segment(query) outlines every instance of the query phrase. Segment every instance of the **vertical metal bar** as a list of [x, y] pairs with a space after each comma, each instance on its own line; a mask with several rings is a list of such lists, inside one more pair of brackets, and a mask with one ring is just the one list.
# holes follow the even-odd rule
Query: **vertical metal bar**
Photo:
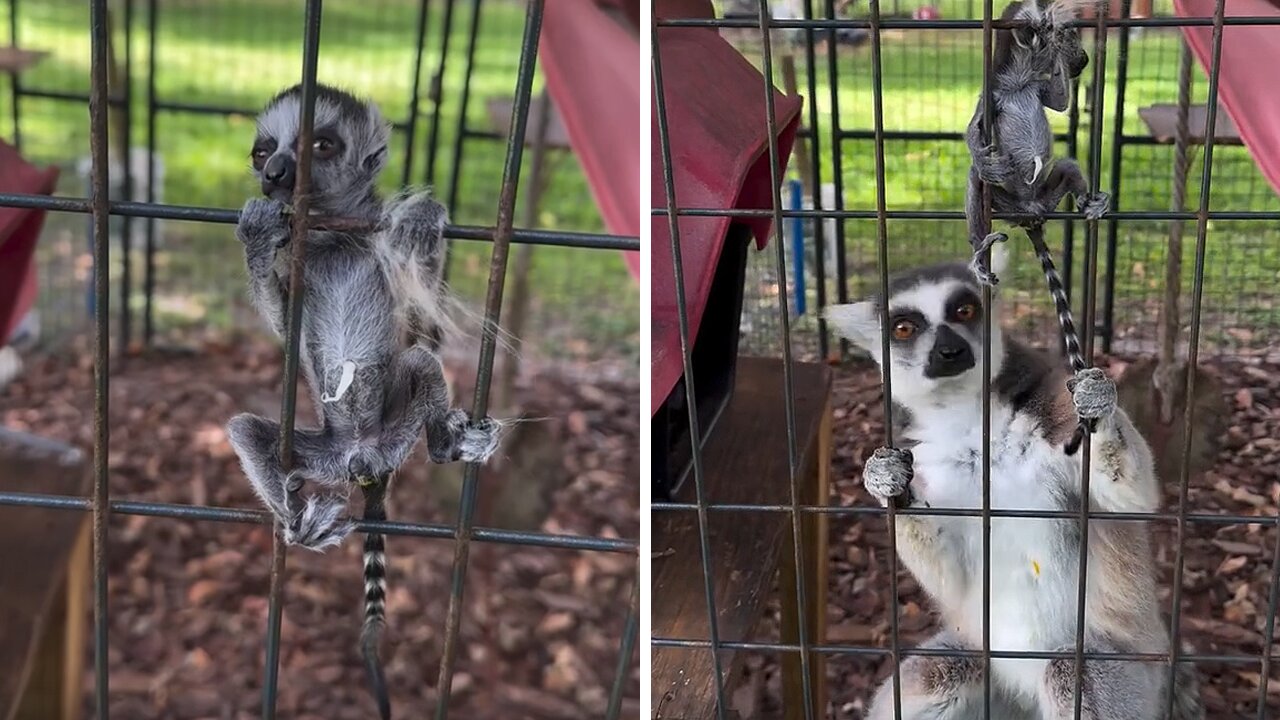
[[[442, 38], [440, 59], [435, 73], [432, 78], [430, 93], [433, 102], [432, 117], [428, 141], [426, 165], [426, 182], [434, 186], [442, 111], [443, 84], [452, 33], [454, 9], [457, 0], [447, 0], [443, 22]], [[474, 46], [468, 49], [474, 53]], [[471, 75], [468, 71], [468, 83]], [[461, 124], [458, 129], [461, 133]]]
[[[783, 389], [787, 440], [793, 550], [796, 575], [797, 622], [804, 701], [804, 717], [809, 720], [815, 717], [811, 684], [811, 652], [808, 634], [805, 576], [806, 564], [804, 555], [802, 502], [793, 383], [794, 373], [787, 292], [778, 292], [779, 331], [784, 371]], [[759, 0], [758, 9], [763, 51], [763, 65], [762, 69], [770, 168], [773, 216], [772, 221], [775, 237], [776, 272], [780, 283], [786, 284], [786, 249], [785, 226], [782, 215], [781, 185], [782, 181], [774, 91], [771, 34], [771, 14], [767, 0]], [[874, 6], [878, 0], [871, 0]]]
[[[991, 508], [990, 483], [991, 447], [991, 416], [992, 322], [991, 318], [992, 286], [984, 284], [982, 288], [983, 319], [982, 396], [982, 544], [982, 580], [983, 586], [982, 609], [983, 715], [984, 720], [990, 720], [991, 686], [990, 599], [991, 591], [990, 552]], [[992, 92], [993, 55], [994, 51], [993, 9], [992, 0], [984, 0], [983, 7], [982, 93], [983, 113], [982, 127], [984, 144], [990, 146], [994, 140], [994, 100]], [[986, 232], [992, 232], [992, 188], [987, 182], [981, 182], [983, 226]], [[888, 344], [888, 324], [886, 319], [884, 343]], [[990, 252], [985, 259], [989, 266]]]
[[109, 438], [109, 286], [110, 280], [108, 123], [109, 93], [107, 82], [107, 51], [108, 37], [107, 0], [90, 0], [91, 60], [90, 115], [92, 176], [91, 191], [94, 268], [95, 327], [94, 334], [94, 373], [95, 379], [93, 529], [95, 699], [98, 719], [107, 720], [109, 712], [107, 557], [108, 529], [110, 516], [108, 472]]
[[[835, 210], [844, 211], [844, 202], [842, 160], [842, 140], [840, 123], [837, 43], [834, 34], [829, 39], [827, 45], [828, 87], [830, 93], [832, 165]], [[836, 267], [837, 281], [836, 292], [837, 302], [841, 304], [848, 303], [849, 297], [845, 235], [845, 220], [839, 219], [835, 224]], [[826, 0], [828, 18], [837, 19], [835, 0]], [[842, 358], [848, 354], [849, 344], [847, 340], [842, 338], [840, 344]]]
[[[428, 20], [428, 0], [420, 0], [417, 21], [416, 46], [410, 97], [406, 144], [401, 181], [402, 186], [409, 184], [412, 174], [413, 157], [419, 111], [420, 86]], [[451, 6], [453, 0], [449, 0]]]
[[[816, 102], [817, 94], [816, 65], [814, 28], [808, 26], [804, 31], [808, 95], [809, 125], [809, 141], [811, 177], [803, 179], [810, 184], [810, 193], [814, 208], [818, 213], [813, 220], [814, 234], [816, 289], [818, 310], [816, 314], [818, 330], [819, 358], [826, 360], [829, 349], [828, 329], [823, 311], [827, 304], [825, 248], [825, 220], [822, 216], [823, 204], [821, 188], [820, 120]], [[806, 20], [812, 20], [814, 16], [812, 0], [805, 0], [803, 13]]]
[[689, 325], [678, 217], [678, 209], [659, 45], [659, 32], [656, 15], [651, 12], [651, 68], [653, 83], [654, 120], [657, 124], [672, 257], [679, 332], [692, 456], [691, 461], [694, 481], [700, 556], [702, 566], [712, 664], [714, 676], [717, 720], [727, 720], [728, 710], [723, 684], [723, 672], [720, 654], [720, 642], [711, 559], [709, 523], [702, 456], [702, 436], [697, 410], [692, 353], [693, 339]]
[[454, 144], [450, 174], [448, 198], [448, 207], [456, 210], [460, 181], [460, 169], [462, 161], [464, 145], [468, 134], [467, 120], [477, 44], [481, 14], [480, 0], [472, 0], [472, 6], [466, 55], [465, 73], [459, 99], [459, 119]]
[[[1081, 461], [1081, 483], [1079, 529], [1080, 545], [1079, 550], [1077, 588], [1077, 607], [1073, 688], [1074, 703], [1073, 716], [1075, 720], [1080, 720], [1083, 707], [1082, 702], [1087, 585], [1091, 463], [1091, 436], [1087, 432], [1080, 447]], [[1102, 133], [1102, 120], [1105, 101], [1106, 53], [1108, 12], [1101, 10], [1096, 13], [1092, 113], [1090, 125], [1090, 138], [1089, 187], [1098, 189], [1101, 179]], [[1086, 260], [1084, 281], [1085, 303], [1083, 330], [1084, 358], [1091, 367], [1094, 349], [1097, 290], [1097, 274], [1099, 223], [1090, 219], [1086, 224]]]
[[[133, 59], [133, 32], [134, 0], [124, 0], [124, 77], [119, 100], [123, 102], [124, 110], [117, 117], [121, 119], [123, 141], [119, 161], [122, 165], [123, 200], [133, 201], [133, 176], [131, 159], [132, 143]], [[125, 216], [120, 220], [121, 230], [121, 258], [119, 327], [118, 356], [123, 363], [128, 354], [132, 330], [131, 292], [132, 288], [132, 217]]]
[[[1075, 221], [1068, 219], [1064, 221], [1064, 232], [1062, 254], [1062, 270], [1065, 290], [1069, 300], [1072, 294], [1073, 280]], [[1080, 83], [1078, 77], [1072, 81], [1072, 100], [1068, 115], [1068, 157], [1078, 158], [1079, 144], [1078, 137], [1080, 121], [1079, 92]], [[1060, 338], [1060, 343], [1064, 343], [1064, 339]]]
[[615, 720], [620, 716], [624, 687], [629, 674], [632, 656], [634, 652], [639, 626], [639, 607], [641, 578], [638, 572], [635, 577], [629, 606], [623, 630], [614, 679], [605, 716], [607, 720]]
[[[892, 447], [894, 443], [893, 431], [892, 366], [890, 353], [888, 301], [889, 295], [889, 261], [887, 231], [887, 194], [883, 105], [883, 85], [881, 15], [879, 0], [870, 0], [870, 8], [874, 130], [878, 265], [881, 299], [880, 308], [883, 403], [885, 421], [886, 445]], [[893, 501], [886, 503], [889, 544], [888, 564], [889, 568], [890, 647], [892, 667], [892, 697], [894, 718], [902, 718], [902, 702], [900, 676], [901, 655], [899, 613], [898, 562], [896, 542], [897, 520]]]
[[[496, 351], [497, 329], [502, 305], [507, 264], [514, 225], [514, 213], [518, 189], [543, 10], [543, 0], [533, 0], [528, 4], [503, 179], [499, 198], [485, 309], [485, 321], [480, 351], [472, 417], [481, 418], [487, 414], [489, 394]], [[461, 625], [461, 612], [469, 555], [478, 482], [478, 464], [469, 463], [465, 470], [455, 537], [455, 553], [442, 659], [437, 686], [439, 698], [435, 713], [436, 720], [446, 720]]]
[[[1117, 80], [1116, 105], [1113, 115], [1114, 123], [1112, 152], [1110, 169], [1112, 194], [1111, 199], [1111, 211], [1119, 210], [1122, 175], [1122, 159], [1126, 138], [1124, 129], [1127, 76], [1129, 63], [1130, 29], [1127, 25], [1119, 28], [1119, 41], [1117, 61]], [[1118, 219], [1113, 218], [1108, 220], [1106, 267], [1103, 310], [1103, 353], [1110, 353], [1114, 332], [1114, 311], [1118, 225]], [[1132, 0], [1122, 0], [1122, 17], [1129, 18]], [[1095, 119], [1102, 117], [1095, 113]]]
[[[14, 146], [19, 152], [22, 148], [20, 117], [20, 101], [22, 93], [19, 72], [15, 70], [9, 73], [12, 107], [12, 120], [14, 128]], [[19, 0], [10, 0], [9, 5], [10, 42], [13, 47], [19, 47], [18, 18], [18, 6]]]
[[[298, 136], [298, 154], [291, 221], [291, 263], [280, 438], [280, 460], [286, 474], [292, 467], [300, 348], [301, 322], [305, 293], [304, 270], [308, 231], [309, 195], [311, 179], [312, 145], [322, 9], [322, 0], [307, 0], [304, 24], [304, 42], [301, 87], [300, 130]], [[279, 664], [279, 647], [285, 573], [286, 550], [281, 528], [277, 522], [274, 533], [263, 693], [263, 720], [274, 720]]]
[[[148, 0], [148, 64], [147, 97], [147, 180], [146, 201], [153, 204], [156, 199], [157, 108], [156, 73], [157, 67], [156, 56], [158, 45], [158, 0]], [[143, 338], [145, 346], [150, 347], [153, 341], [154, 329], [155, 251], [156, 219], [147, 218], [145, 245]]]
[[[1268, 607], [1263, 638], [1273, 638], [1276, 625], [1277, 606], [1280, 602], [1280, 532], [1277, 532], [1275, 544], [1273, 548]], [[1256, 720], [1267, 720], [1267, 703], [1270, 671], [1272, 662], [1272, 655], [1269, 642], [1266, 648], [1262, 653]], [[1280, 515], [1277, 515], [1276, 522], [1280, 526]], [[1178, 633], [1175, 629], [1174, 634], [1176, 645]]]
[[[1191, 440], [1194, 430], [1196, 375], [1202, 317], [1206, 243], [1217, 117], [1222, 44], [1224, 31], [1225, 0], [1217, 0], [1214, 17], [1204, 140], [1202, 175], [1198, 211], [1190, 335], [1188, 351], [1183, 437], [1179, 482], [1179, 497], [1177, 531], [1177, 549], [1175, 557], [1170, 619], [1170, 652], [1166, 710], [1171, 715], [1175, 697], [1174, 684], [1180, 648], [1181, 605], [1185, 562], [1185, 547], [1191, 447]], [[1260, 717], [1264, 715], [1267, 680], [1260, 681]], [[1273, 636], [1264, 637], [1262, 656], [1269, 656]], [[1262, 670], [1269, 669], [1265, 658]]]

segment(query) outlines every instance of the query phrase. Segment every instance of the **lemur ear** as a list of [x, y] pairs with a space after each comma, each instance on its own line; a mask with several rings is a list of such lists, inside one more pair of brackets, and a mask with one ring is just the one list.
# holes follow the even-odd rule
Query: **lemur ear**
[[825, 318], [835, 330], [836, 334], [850, 341], [855, 345], [868, 352], [874, 357], [879, 358], [881, 346], [880, 329], [880, 314], [874, 301], [864, 301], [856, 303], [827, 306], [825, 313]]
[[383, 145], [364, 158], [363, 165], [364, 169], [371, 175], [378, 175], [385, 166], [387, 158], [387, 146]]

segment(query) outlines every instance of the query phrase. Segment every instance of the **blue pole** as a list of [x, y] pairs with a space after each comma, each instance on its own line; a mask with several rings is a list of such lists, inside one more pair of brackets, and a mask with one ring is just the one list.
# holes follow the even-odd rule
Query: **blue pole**
[[[796, 316], [803, 316], [806, 311], [806, 297], [804, 277], [805, 272], [804, 263], [804, 249], [805, 239], [803, 229], [803, 217], [794, 217], [789, 219], [791, 225], [788, 232], [792, 242], [794, 283], [794, 305]], [[802, 210], [802, 186], [799, 180], [793, 179], [788, 181], [790, 189], [790, 210]]]

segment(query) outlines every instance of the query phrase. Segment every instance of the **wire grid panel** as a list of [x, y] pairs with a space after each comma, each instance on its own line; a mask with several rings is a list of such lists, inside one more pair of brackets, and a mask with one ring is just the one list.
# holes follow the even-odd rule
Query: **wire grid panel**
[[[993, 658], [1067, 660], [1074, 666], [1073, 718], [1082, 716], [1082, 673], [1085, 659], [1164, 663], [1168, 673], [1167, 712], [1174, 702], [1173, 672], [1180, 662], [1262, 667], [1256, 717], [1267, 718], [1266, 696], [1271, 657], [1266, 641], [1258, 655], [1216, 655], [1185, 652], [1179, 639], [1186, 542], [1191, 523], [1212, 525], [1238, 523], [1280, 525], [1280, 518], [1193, 512], [1188, 502], [1190, 444], [1184, 448], [1175, 510], [1149, 513], [1100, 512], [1083, 503], [1079, 511], [1025, 511], [990, 507], [990, 320], [984, 333], [982, 509], [806, 506], [798, 504], [716, 506], [706, 500], [693, 375], [687, 303], [684, 292], [678, 216], [771, 217], [777, 256], [757, 258], [748, 276], [769, 289], [758, 313], [746, 315], [763, 329], [763, 340], [743, 338], [744, 348], [768, 347], [780, 354], [788, 371], [785, 388], [788, 439], [793, 461], [795, 443], [790, 378], [793, 348], [812, 348], [794, 336], [794, 316], [788, 306], [788, 219], [800, 219], [814, 239], [802, 256], [819, 268], [815, 292], [819, 314], [826, 303], [847, 301], [852, 281], [886, 293], [891, 255], [903, 253], [890, 229], [895, 222], [958, 224], [965, 215], [942, 207], [888, 209], [886, 142], [960, 140], [956, 137], [891, 133], [885, 127], [885, 39], [891, 31], [905, 35], [928, 32], [981, 31], [982, 93], [989, 98], [993, 33], [997, 26], [991, 0], [978, 3], [981, 20], [937, 21], [883, 17], [884, 2], [869, 0], [869, 17], [850, 19], [837, 16], [835, 3], [805, 5], [804, 19], [777, 19], [766, 0], [759, 0], [752, 18], [654, 20], [652, 58], [653, 87], [664, 194], [655, 200], [654, 219], [665, 218], [670, 232], [686, 397], [693, 454], [694, 503], [654, 503], [654, 511], [696, 514], [709, 632], [707, 637], [653, 637], [653, 647], [708, 651], [716, 680], [716, 717], [730, 717], [720, 655], [725, 649], [798, 654], [806, 664], [811, 656], [865, 658], [888, 657], [892, 666], [894, 713], [901, 716], [898, 676], [900, 661], [909, 656], [973, 657], [983, 661], [987, 696], [983, 715], [990, 717], [990, 664]], [[814, 188], [829, 171], [835, 193], [812, 193], [806, 208], [783, 207], [776, 189], [771, 211], [678, 207], [669, 138], [681, 129], [669, 126], [658, 45], [660, 27], [709, 27], [734, 33], [735, 42], [754, 31], [767, 96], [771, 101], [775, 63], [770, 39], [780, 32], [803, 33], [802, 49], [808, 73], [808, 129], [799, 134], [809, 142]], [[1075, 642], [1073, 649], [1035, 652], [991, 649], [989, 561], [984, 560], [984, 647], [968, 650], [907, 648], [900, 645], [895, 520], [900, 514], [982, 518], [984, 559], [990, 555], [990, 525], [993, 518], [1058, 519], [1078, 523], [1081, 536]], [[884, 518], [889, 528], [889, 647], [836, 643], [804, 636], [802, 617], [799, 643], [726, 640], [717, 633], [717, 609], [734, 600], [714, 595], [708, 517], [747, 512], [776, 513], [781, 523], [807, 512], [855, 518]], [[1280, 217], [1273, 209], [1220, 209], [1214, 182], [1222, 160], [1215, 156], [1223, 29], [1230, 24], [1280, 24], [1271, 18], [1226, 17], [1224, 0], [1218, 0], [1212, 18], [1131, 18], [1125, 1], [1121, 21], [1103, 16], [1076, 24], [1092, 33], [1092, 77], [1083, 78], [1089, 117], [1070, 116], [1068, 144], [1075, 154], [1077, 126], [1087, 127], [1086, 159], [1092, 187], [1102, 187], [1105, 127], [1117, 102], [1108, 85], [1108, 36], [1120, 33], [1120, 65], [1128, 61], [1129, 34], [1191, 25], [1212, 27], [1212, 58], [1207, 87], [1206, 138], [1190, 209], [1124, 208], [1109, 217], [1128, 223], [1195, 222], [1195, 245], [1187, 356], [1192, 367], [1198, 363], [1205, 317], [1207, 237], [1211, 222], [1273, 222]], [[1098, 652], [1086, 648], [1084, 632], [1089, 528], [1090, 521], [1170, 522], [1176, 530], [1170, 647], [1169, 653]], [[857, 176], [858, 183], [873, 184], [874, 206], [849, 204], [841, 145], [867, 136], [842, 126], [841, 90], [869, 81], [870, 95], [857, 112], [871, 112], [870, 151], [873, 177]], [[1070, 264], [1073, 236], [1084, 245], [1079, 281], [1087, 319], [1099, 312], [1101, 227], [1075, 213], [1055, 212], [1048, 219], [1064, 222], [1066, 262]], [[849, 30], [867, 31], [869, 73], [847, 80], [838, 75], [840, 59], [829, 34], [825, 61], [815, 49], [815, 35]], [[864, 224], [859, 235], [878, 256], [851, 266], [846, 255], [852, 223]], [[1280, 563], [1280, 543], [1273, 554], [1266, 638], [1273, 631]], [[883, 373], [886, 444], [893, 446], [890, 376]], [[1089, 496], [1089, 437], [1084, 436], [1082, 495]], [[824, 714], [806, 688], [806, 707], [786, 710], [809, 717]], [[1096, 324], [1085, 321], [1083, 333], [1087, 357], [1093, 353]], [[1188, 404], [1181, 421], [1189, 434], [1195, 423], [1195, 404]], [[769, 146], [775, 188], [779, 188], [777, 145]], [[804, 609], [802, 577], [797, 577], [796, 607]], [[1187, 397], [1193, 397], [1196, 373], [1187, 373]], [[825, 356], [826, 340], [820, 321], [814, 323]], [[765, 120], [772, 138], [776, 135], [771, 108]], [[988, 223], [992, 217], [989, 192], [984, 199]], [[825, 128], [818, 119], [821, 111], [830, 114]], [[796, 479], [794, 463], [791, 467], [793, 499]], [[797, 557], [801, 550], [799, 537], [793, 537]], [[1110, 173], [1112, 190], [1120, 178]], [[834, 258], [823, 245], [834, 244]]]
[[[304, 8], [298, 2], [165, 4], [156, 0], [108, 0], [113, 21], [108, 29], [122, 80], [114, 93], [109, 131], [114, 153], [131, 159], [111, 168], [112, 199], [208, 206], [235, 205], [248, 190], [242, 141], [261, 98], [296, 81], [296, 58], [285, 49], [296, 45]], [[331, 0], [319, 73], [330, 84], [355, 89], [378, 102], [393, 125], [391, 149], [382, 189], [389, 192], [411, 183], [432, 186], [458, 224], [491, 221], [492, 189], [500, 184], [506, 136], [493, 112], [518, 67], [523, 1]], [[239, 269], [225, 252], [226, 231], [200, 224], [112, 216], [112, 238], [119, 261], [112, 269], [120, 341], [186, 343], [204, 334], [259, 327], [245, 301]], [[88, 4], [74, 0], [9, 0], [5, 17], [11, 42], [50, 49], [50, 56], [24, 74], [7, 76], [12, 112], [0, 119], [30, 159], [66, 166], [58, 191], [67, 196], [88, 194], [90, 157], [69, 156], [68, 149], [82, 147], [89, 138], [88, 118], [76, 110], [88, 101], [87, 79], [74, 68], [90, 63], [81, 35], [89, 16]], [[524, 349], [555, 359], [616, 360], [637, 353], [638, 296], [610, 293], [627, 271], [618, 254], [540, 248], [515, 268], [532, 276]], [[87, 287], [91, 232], [85, 218], [53, 216], [39, 248], [39, 267], [44, 280], [38, 308], [47, 348], [76, 339], [89, 328], [93, 304]], [[592, 205], [564, 201], [587, 193], [585, 177], [570, 153], [556, 149], [544, 165], [542, 201], [517, 224], [598, 233], [601, 221]], [[471, 305], [483, 304], [488, 259], [480, 247], [451, 247], [451, 282], [457, 295]], [[522, 206], [532, 208], [531, 170], [525, 167]], [[581, 269], [572, 282], [557, 270], [570, 261]], [[582, 303], [582, 297], [603, 297], [609, 302]]]
[[[94, 392], [93, 495], [87, 498], [0, 491], [0, 505], [90, 511], [93, 517], [94, 706], [99, 718], [107, 719], [109, 706], [107, 569], [108, 521], [112, 514], [157, 516], [186, 521], [211, 521], [266, 524], [272, 521], [267, 512], [201, 506], [112, 500], [108, 488], [108, 401], [110, 365], [110, 327], [111, 249], [109, 223], [110, 217], [164, 219], [234, 224], [238, 211], [109, 199], [108, 134], [108, 0], [92, 0], [90, 7], [91, 73], [88, 100], [90, 113], [91, 179], [89, 198], [4, 194], [0, 206], [33, 208], [90, 215], [94, 242]], [[516, 229], [514, 218], [543, 6], [542, 0], [530, 0], [524, 20], [514, 104], [494, 227], [448, 226], [446, 237], [493, 242], [473, 412], [476, 417], [486, 415], [497, 342], [496, 324], [501, 310], [507, 260], [512, 242], [574, 247], [639, 250], [638, 238]], [[479, 490], [477, 465], [469, 464], [465, 471], [459, 515], [454, 525], [401, 522], [360, 522], [359, 531], [447, 539], [455, 543], [451, 596], [445, 624], [444, 655], [437, 680], [439, 699], [433, 716], [447, 718], [461, 624], [461, 603], [472, 541], [630, 554], [637, 553], [636, 540], [565, 535], [474, 527], [475, 505]], [[302, 126], [292, 231], [296, 248], [310, 228], [343, 227], [344, 218], [309, 218], [306, 205], [322, 17], [322, 0], [307, 0], [303, 19]], [[281, 431], [281, 460], [289, 467], [296, 405], [304, 253], [297, 252], [292, 264]], [[286, 597], [285, 546], [278, 528], [274, 535], [261, 716], [275, 718], [282, 610]], [[606, 717], [618, 717], [638, 627], [638, 582], [627, 611]]]

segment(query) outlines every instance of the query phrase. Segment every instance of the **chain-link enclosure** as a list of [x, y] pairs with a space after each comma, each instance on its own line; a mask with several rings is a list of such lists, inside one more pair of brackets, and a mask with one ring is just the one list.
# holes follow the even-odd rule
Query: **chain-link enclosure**
[[[1251, 454], [1227, 475], [1190, 479], [1191, 439], [1206, 421], [1189, 402], [1172, 423], [1186, 433], [1168, 449], [1180, 471], [1161, 480], [1174, 506], [1158, 513], [1102, 512], [1083, 504], [1078, 513], [991, 508], [990, 366], [983, 367], [982, 509], [871, 507], [855, 476], [873, 446], [895, 443], [889, 372], [878, 379], [865, 364], [836, 374], [836, 490], [816, 503], [803, 502], [797, 447], [795, 369], [803, 359], [847, 360], [821, 318], [823, 307], [888, 291], [891, 272], [969, 256], [962, 210], [970, 160], [963, 133], [980, 96], [990, 109], [993, 36], [1005, 4], [992, 1], [915, 3], [762, 0], [719, 4], [719, 18], [654, 20], [655, 143], [660, 141], [665, 195], [654, 194], [653, 223], [670, 229], [681, 343], [693, 457], [685, 500], [653, 503], [653, 518], [682, 517], [697, 527], [707, 635], [653, 637], [654, 651], [680, 649], [690, 664], [711, 666], [714, 716], [861, 717], [871, 690], [887, 672], [897, 688], [900, 663], [911, 657], [970, 657], [980, 660], [989, 703], [991, 659], [1059, 659], [1074, 663], [1073, 717], [1080, 718], [1084, 660], [1160, 663], [1170, 679], [1178, 665], [1192, 664], [1211, 678], [1209, 717], [1273, 717], [1277, 706], [1271, 674], [1280, 559], [1275, 502], [1225, 507], [1210, 500], [1215, 482], [1225, 493], [1264, 494], [1273, 490], [1270, 466]], [[1280, 321], [1276, 300], [1279, 201], [1218, 105], [1224, 28], [1280, 24], [1276, 16], [1230, 16], [1225, 0], [1203, 17], [1175, 16], [1172, 2], [1115, 1], [1095, 19], [1077, 20], [1090, 59], [1068, 113], [1051, 115], [1057, 157], [1078, 157], [1092, 187], [1111, 193], [1112, 210], [1098, 222], [1072, 211], [1049, 214], [1048, 237], [1072, 292], [1087, 358], [1095, 351], [1131, 358], [1156, 353], [1168, 238], [1186, 232], [1189, 255], [1176, 282], [1190, 287], [1173, 301], [1183, 310], [1177, 354], [1195, 370], [1202, 359], [1234, 361], [1259, 378], [1236, 396], [1258, 397]], [[1170, 653], [1098, 653], [1085, 650], [1087, 541], [1081, 542], [1074, 649], [1039, 652], [991, 649], [990, 529], [993, 517], [1070, 520], [1086, 540], [1091, 522], [1145, 523], [1157, 529], [1171, 631]], [[749, 256], [741, 332], [742, 353], [778, 357], [787, 371], [768, 391], [774, 405], [773, 432], [787, 435], [790, 503], [719, 503], [705, 494], [707, 469], [699, 451], [709, 431], [698, 415], [678, 219], [713, 216], [771, 219], [773, 248]], [[763, 72], [769, 157], [775, 192], [766, 211], [681, 206], [669, 144], [683, 129], [668, 122], [659, 31], [679, 27], [715, 28]], [[913, 647], [931, 621], [917, 583], [900, 572], [894, 528], [903, 514], [981, 518], [984, 643], [974, 651]], [[759, 638], [721, 633], [716, 621], [743, 598], [723, 595], [716, 549], [728, 522], [752, 522], [762, 514], [775, 519], [796, 557], [794, 578], [784, 574]], [[1202, 546], [1246, 527], [1249, 561], [1232, 559], [1224, 568], [1246, 567], [1246, 581], [1229, 585], [1254, 604], [1247, 621], [1247, 653], [1184, 648], [1187, 629], [1224, 631], [1237, 620], [1189, 616], [1187, 597], [1213, 584], [1203, 570]], [[1052, 346], [1059, 332], [1040, 269], [1017, 234], [1001, 286], [1007, 333]], [[830, 519], [833, 548], [820, 562], [842, 576], [820, 589], [827, 601], [806, 602], [803, 524], [812, 517]], [[773, 88], [805, 99], [787, 178], [783, 177], [773, 108]], [[1200, 78], [1179, 29], [1196, 26], [1211, 34]], [[842, 637], [814, 637], [804, 609], [834, 617]], [[832, 686], [833, 703], [822, 707], [809, 668]], [[724, 687], [730, 655], [737, 669], [743, 687]], [[654, 687], [655, 710], [681, 690]], [[1185, 373], [1185, 397], [1196, 397], [1198, 371]], [[1088, 498], [1090, 470], [1086, 445], [1081, 492]], [[988, 288], [984, 358], [991, 357]], [[1163, 131], [1181, 104], [1180, 130]], [[1173, 681], [1163, 702], [1173, 707]], [[1236, 692], [1234, 676], [1249, 676]], [[846, 596], [866, 606], [852, 610]]]
[[[538, 247], [531, 283], [556, 288], [534, 302], [547, 318], [581, 302], [553, 294], [588, 292], [594, 280], [617, 296], [616, 281], [625, 275], [620, 250], [638, 251], [638, 238], [601, 234], [599, 220], [586, 203], [544, 204], [541, 217], [515, 215], [526, 203], [517, 193], [531, 181], [524, 158], [531, 123], [543, 2], [384, 1], [351, 3], [293, 2], [11, 1], [8, 16], [10, 41], [59, 48], [50, 61], [28, 75], [13, 74], [6, 130], [31, 158], [65, 160], [66, 148], [90, 147], [68, 187], [54, 197], [5, 193], [0, 206], [49, 210], [51, 218], [38, 262], [46, 290], [40, 302], [48, 339], [75, 332], [84, 316], [92, 321], [93, 413], [93, 492], [91, 498], [0, 491], [0, 505], [93, 513], [94, 709], [98, 718], [107, 719], [112, 690], [108, 653], [108, 553], [116, 530], [107, 530], [113, 517], [149, 516], [191, 523], [270, 524], [267, 511], [112, 498], [108, 441], [116, 426], [108, 417], [114, 359], [122, 363], [132, 344], [190, 339], [191, 327], [223, 334], [245, 320], [239, 252], [227, 249], [243, 198], [244, 150], [253, 133], [251, 108], [275, 91], [301, 79], [302, 115], [292, 237], [297, 248], [310, 228], [340, 227], [345, 219], [309, 217], [306, 204], [317, 79], [366, 89], [396, 123], [386, 189], [417, 182], [435, 184], [454, 216], [443, 234], [455, 241], [450, 276], [454, 289], [484, 302], [471, 412], [484, 418], [490, 407], [510, 254], [522, 247]], [[462, 474], [455, 522], [360, 522], [357, 531], [453, 541], [447, 612], [439, 620], [442, 648], [436, 685], [435, 718], [447, 717], [462, 641], [464, 595], [474, 542], [635, 556], [637, 539], [477, 526], [480, 466], [469, 463]], [[574, 341], [623, 357], [633, 352], [637, 299], [591, 305], [597, 316], [571, 315], [559, 329], [532, 323], [528, 339], [545, 332], [548, 348]], [[282, 648], [282, 610], [290, 595], [284, 540], [274, 528], [260, 716], [276, 718]], [[285, 469], [292, 459], [305, 257], [293, 255], [284, 361], [280, 446]], [[603, 716], [619, 718], [631, 682], [640, 603], [635, 583], [628, 608], [609, 608], [623, 620]], [[586, 182], [571, 164], [553, 161], [551, 187], [584, 196]], [[554, 283], [566, 263], [574, 266], [574, 285]], [[92, 262], [82, 262], [86, 221]], [[489, 120], [494, 105], [502, 105], [500, 129]], [[221, 73], [235, 69], [244, 83], [228, 82]], [[425, 716], [425, 708], [404, 708], [409, 715]], [[82, 54], [89, 79], [74, 62]], [[87, 299], [81, 280], [93, 281]]]

